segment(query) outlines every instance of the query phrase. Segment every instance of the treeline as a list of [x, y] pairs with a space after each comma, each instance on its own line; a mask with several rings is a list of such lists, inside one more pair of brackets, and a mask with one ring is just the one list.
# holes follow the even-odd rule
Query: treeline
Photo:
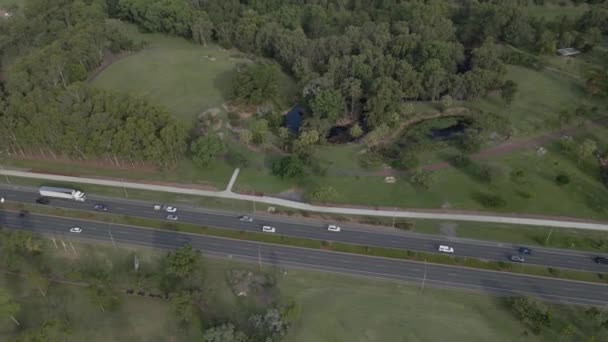
[[183, 154], [187, 146], [185, 130], [175, 122], [166, 111], [150, 104], [147, 100], [91, 89], [83, 83], [101, 63], [106, 53], [136, 49], [138, 45], [124, 36], [117, 28], [106, 23], [107, 15], [105, 0], [91, 1], [72, 0], [58, 1], [28, 0], [21, 11], [9, 19], [0, 20], [0, 54], [4, 76], [0, 101], [0, 140], [4, 152], [20, 155], [35, 154], [50, 158], [58, 155], [81, 159], [105, 157], [115, 163], [149, 162], [165, 166], [175, 163]]
[[135, 23], [145, 30], [180, 35], [204, 43], [211, 39], [226, 48], [235, 47], [245, 52], [274, 59], [300, 81], [305, 104], [312, 115], [306, 121], [307, 127], [324, 135], [336, 119], [348, 113], [363, 114], [368, 126], [373, 129], [383, 124], [393, 125], [405, 118], [404, 101], [437, 100], [445, 96], [460, 100], [481, 97], [491, 91], [500, 90], [505, 81], [504, 61], [538, 68], [539, 62], [498, 47], [496, 43], [504, 43], [538, 54], [553, 54], [557, 48], [574, 46], [583, 50], [591, 49], [608, 30], [608, 12], [596, 5], [579, 18], [564, 17], [549, 21], [528, 15], [522, 1], [461, 1], [455, 6], [446, 1], [358, 1], [330, 0], [326, 1], [266, 0], [244, 2], [236, 0], [191, 1], [187, 0], [111, 0], [111, 14]]

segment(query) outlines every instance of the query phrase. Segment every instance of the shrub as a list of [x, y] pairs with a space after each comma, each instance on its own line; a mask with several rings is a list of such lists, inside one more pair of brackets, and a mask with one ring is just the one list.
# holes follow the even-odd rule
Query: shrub
[[479, 193], [475, 195], [477, 201], [483, 206], [487, 208], [496, 208], [503, 207], [506, 205], [506, 201], [501, 197], [497, 195], [491, 194], [489, 194]]
[[564, 174], [560, 174], [556, 176], [555, 181], [559, 186], [565, 185], [570, 183], [570, 178], [568, 175]]

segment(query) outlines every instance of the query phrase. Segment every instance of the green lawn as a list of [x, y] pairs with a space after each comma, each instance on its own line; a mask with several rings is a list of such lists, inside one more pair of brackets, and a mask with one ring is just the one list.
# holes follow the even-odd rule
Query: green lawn
[[597, 104], [597, 102], [589, 102], [586, 98], [583, 86], [583, 80], [578, 80], [568, 75], [552, 70], [535, 71], [526, 68], [515, 66], [507, 66], [507, 78], [516, 82], [518, 86], [518, 91], [511, 105], [507, 106], [499, 96], [493, 96], [473, 101], [470, 106], [486, 111], [500, 114], [510, 119], [515, 131], [515, 135], [523, 136], [557, 129], [558, 117], [559, 112], [563, 110], [572, 111], [583, 103]]
[[560, 3], [565, 3], [565, 5], [550, 4], [540, 5], [531, 5], [526, 8], [525, 12], [530, 15], [549, 20], [553, 20], [563, 16], [566, 16], [572, 18], [576, 18], [586, 12], [590, 8], [584, 4], [579, 4], [575, 5], [571, 3], [561, 0]]
[[[149, 47], [139, 52], [124, 58], [111, 65], [95, 78], [93, 85], [101, 88], [145, 96], [166, 108], [188, 125], [192, 124], [197, 115], [210, 108], [218, 107], [229, 99], [230, 85], [238, 64], [251, 62], [237, 51], [222, 49], [212, 44], [206, 47], [191, 43], [185, 39], [157, 34], [140, 34], [134, 25], [124, 24], [126, 32], [135, 39], [149, 42]], [[293, 91], [292, 83], [285, 75], [281, 89], [287, 92]]]
[[560, 338], [558, 333], [568, 322], [577, 326], [575, 334], [570, 341], [580, 340], [592, 333], [580, 308], [552, 306], [553, 322], [551, 330], [537, 337], [521, 338], [523, 328], [506, 307], [503, 299], [464, 292], [426, 288], [422, 294], [419, 287], [383, 281], [348, 277], [338, 275], [290, 270], [288, 275], [280, 285], [284, 296], [295, 299], [301, 306], [301, 315], [285, 340], [296, 342], [321, 341], [351, 341], [356, 342], [391, 341], [556, 341]]

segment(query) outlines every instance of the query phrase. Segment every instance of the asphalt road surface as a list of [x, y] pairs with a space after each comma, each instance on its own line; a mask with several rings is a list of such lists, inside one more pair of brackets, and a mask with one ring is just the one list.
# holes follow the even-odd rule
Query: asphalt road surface
[[[237, 218], [240, 214], [184, 207], [179, 207], [177, 214], [181, 222], [228, 229], [248, 231], [260, 231], [262, 225], [270, 225], [276, 227], [276, 234], [305, 238], [408, 250], [435, 253], [439, 245], [448, 245], [454, 248], [454, 256], [509, 262], [510, 255], [518, 254], [518, 245], [470, 240], [411, 233], [383, 228], [362, 228], [362, 226], [336, 223], [342, 227], [341, 233], [327, 231], [327, 225], [318, 222], [265, 215], [254, 218], [254, 222], [242, 222]], [[565, 250], [530, 247], [533, 253], [525, 256], [526, 263], [556, 268], [565, 268], [598, 272], [608, 272], [608, 265], [598, 265], [592, 259], [600, 254], [569, 250]], [[51, 199], [51, 206], [91, 211], [96, 203], [102, 203], [107, 206], [109, 213], [161, 220], [166, 220], [167, 213], [153, 210], [153, 203], [89, 196], [86, 202], [77, 202], [59, 199]], [[37, 189], [22, 187], [0, 187], [0, 195], [8, 201], [20, 202], [33, 204], [39, 196]]]
[[[281, 267], [293, 267], [371, 277], [397, 280], [418, 285], [422, 290], [427, 286], [459, 289], [501, 295], [531, 295], [547, 301], [576, 304], [603, 306], [608, 304], [608, 285], [579, 282], [528, 276], [398, 260], [274, 245], [144, 228], [30, 214], [23, 217], [14, 212], [0, 211], [0, 225], [8, 228], [26, 230], [49, 236], [55, 239], [69, 244], [71, 240], [94, 240], [99, 242], [125, 244], [172, 249], [188, 243], [205, 254], [213, 256], [274, 265]], [[82, 233], [70, 233], [69, 229], [74, 226], [82, 227]]]

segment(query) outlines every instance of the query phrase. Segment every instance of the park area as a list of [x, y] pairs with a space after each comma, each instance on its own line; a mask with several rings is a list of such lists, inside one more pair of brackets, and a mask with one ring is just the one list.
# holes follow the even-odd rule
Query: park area
[[[234, 50], [226, 50], [214, 45], [200, 46], [181, 38], [139, 32], [136, 26], [112, 20], [111, 24], [119, 27], [131, 38], [147, 45], [142, 51], [117, 56], [94, 76], [90, 83], [95, 87], [144, 96], [164, 107], [188, 128], [198, 127], [206, 119], [206, 129], [222, 136], [226, 152], [203, 167], [197, 166], [188, 155], [171, 168], [141, 166], [118, 168], [103, 162], [26, 158], [7, 158], [4, 163], [26, 170], [81, 176], [93, 176], [168, 184], [183, 184], [214, 189], [224, 189], [235, 167], [242, 168], [233, 190], [240, 192], [264, 194], [302, 201], [319, 201], [313, 194], [320, 189], [332, 188], [332, 196], [321, 201], [330, 204], [453, 210], [485, 210], [498, 212], [566, 216], [593, 219], [608, 219], [608, 194], [599, 179], [597, 161], [592, 155], [580, 156], [583, 143], [590, 140], [600, 152], [608, 145], [608, 130], [601, 118], [606, 116], [606, 102], [589, 98], [584, 92], [584, 72], [607, 46], [602, 46], [590, 53], [573, 59], [547, 58], [545, 68], [538, 70], [512, 65], [506, 67], [506, 78], [515, 82], [519, 89], [509, 106], [496, 94], [472, 101], [455, 101], [454, 108], [495, 114], [509, 121], [512, 128], [511, 140], [497, 139], [484, 142], [478, 155], [472, 154], [470, 160], [454, 161], [460, 153], [453, 145], [427, 137], [432, 130], [455, 123], [443, 118], [429, 120], [384, 137], [387, 147], [408, 134], [425, 137], [430, 148], [418, 153], [419, 168], [429, 172], [423, 187], [412, 183], [411, 174], [383, 161], [364, 164], [363, 160], [370, 156], [364, 138], [344, 143], [322, 142], [313, 152], [314, 164], [297, 177], [278, 177], [272, 170], [273, 163], [286, 156], [275, 131], [263, 144], [244, 142], [240, 134], [261, 121], [251, 112], [239, 111], [239, 107], [226, 106], [230, 99], [230, 84], [240, 63], [265, 62]], [[442, 115], [441, 104], [434, 102], [417, 102], [413, 105], [415, 117]], [[289, 77], [282, 73], [286, 102], [282, 104], [281, 111], [288, 109], [293, 103], [295, 84]], [[562, 142], [566, 134], [574, 139], [567, 147]], [[395, 181], [387, 184], [385, 176], [395, 177]]]
[[[22, 327], [15, 330], [15, 324], [7, 317], [0, 319], [0, 340], [10, 340], [18, 331], [23, 332], [51, 318], [69, 318], [71, 332], [67, 341], [186, 341], [201, 340], [202, 327], [224, 321], [246, 323], [247, 312], [261, 309], [258, 299], [234, 295], [230, 274], [265, 274], [276, 279], [276, 289], [271, 292], [279, 295], [282, 301], [295, 303], [297, 308], [285, 337], [286, 341], [370, 341], [440, 341], [448, 339], [474, 341], [511, 341], [523, 338], [526, 327], [514, 316], [507, 298], [394, 282], [309, 271], [256, 266], [233, 261], [224, 261], [204, 258], [205, 313], [200, 319], [185, 325], [176, 322], [171, 303], [162, 299], [126, 294], [118, 288], [132, 286], [134, 280], [128, 271], [134, 254], [138, 256], [145, 275], [166, 252], [150, 249], [96, 245], [73, 242], [77, 255], [70, 250], [57, 249], [47, 240], [44, 251], [51, 271], [59, 280], [87, 278], [86, 274], [79, 275], [79, 269], [93, 262], [102, 262], [103, 268], [108, 270], [113, 283], [117, 286], [118, 306], [104, 311], [92, 301], [87, 286], [75, 280], [71, 283], [51, 283], [42, 297], [39, 282], [31, 282], [29, 276], [0, 275], [0, 287], [8, 290], [22, 309], [16, 316]], [[573, 306], [547, 305], [552, 315], [551, 324], [535, 336], [529, 332], [526, 341], [578, 341], [605, 333], [584, 313], [585, 308]], [[144, 276], [140, 279], [145, 283], [154, 280]]]

